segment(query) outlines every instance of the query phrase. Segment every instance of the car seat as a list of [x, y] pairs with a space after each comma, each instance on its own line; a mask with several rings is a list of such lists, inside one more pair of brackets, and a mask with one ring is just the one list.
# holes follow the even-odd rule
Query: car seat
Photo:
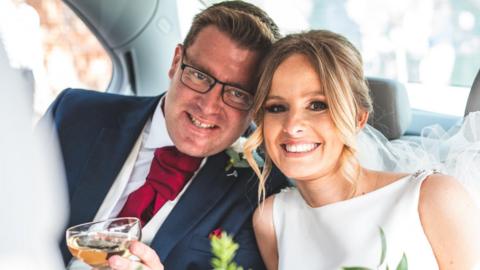
[[408, 95], [404, 86], [399, 82], [394, 80], [381, 78], [376, 78], [368, 77], [367, 82], [373, 102], [373, 112], [370, 116], [368, 123], [381, 132], [386, 137], [390, 140], [398, 139], [404, 134], [411, 122], [411, 110]]
[[479, 69], [472, 85], [467, 102], [465, 112], [465, 114], [463, 115], [467, 116], [470, 112], [479, 111], [480, 111], [480, 69]]

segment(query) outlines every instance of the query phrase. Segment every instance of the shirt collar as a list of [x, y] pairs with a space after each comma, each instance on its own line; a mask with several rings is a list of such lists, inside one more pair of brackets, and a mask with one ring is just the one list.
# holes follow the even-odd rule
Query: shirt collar
[[161, 99], [156, 108], [153, 115], [149, 127], [147, 123], [145, 131], [147, 137], [145, 143], [144, 147], [147, 148], [154, 149], [166, 146], [170, 146], [174, 145], [168, 133], [165, 120], [164, 115], [162, 108], [162, 105], [165, 99], [165, 94]]

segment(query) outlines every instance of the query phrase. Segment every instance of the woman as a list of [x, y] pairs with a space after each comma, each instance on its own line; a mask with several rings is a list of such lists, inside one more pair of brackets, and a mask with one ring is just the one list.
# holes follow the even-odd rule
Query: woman
[[[294, 180], [297, 188], [287, 190], [269, 198], [256, 210], [253, 222], [259, 248], [268, 269], [338, 269], [355, 266], [385, 269], [387, 264], [392, 270], [402, 260], [408, 262], [409, 269], [472, 269], [480, 258], [480, 215], [478, 209], [461, 185], [454, 178], [431, 171], [423, 171], [413, 174], [394, 173], [369, 170], [361, 167], [356, 157], [356, 135], [366, 124], [372, 105], [364, 78], [361, 56], [351, 43], [341, 36], [327, 31], [311, 31], [306, 33], [289, 35], [277, 43], [266, 60], [257, 93], [254, 110], [258, 130], [251, 135], [245, 146], [246, 158], [256, 171], [263, 183], [273, 163], [288, 177]], [[250, 153], [260, 146], [266, 153], [265, 165], [261, 171]], [[385, 259], [381, 261], [383, 234], [386, 242]], [[261, 186], [258, 196], [263, 197], [265, 192]]]

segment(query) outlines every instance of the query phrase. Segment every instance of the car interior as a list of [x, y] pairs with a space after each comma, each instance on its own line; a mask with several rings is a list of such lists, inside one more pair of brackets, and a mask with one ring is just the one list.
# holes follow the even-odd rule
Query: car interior
[[[404, 140], [416, 143], [422, 143], [422, 133], [426, 127], [437, 126], [446, 131], [452, 129], [461, 124], [469, 113], [480, 111], [480, 5], [471, 4], [469, 0], [446, 0], [453, 8], [458, 16], [458, 24], [466, 30], [452, 30], [451, 43], [476, 36], [475, 42], [466, 41], [458, 46], [461, 63], [451, 64], [463, 67], [460, 71], [450, 71], [466, 81], [462, 85], [452, 79], [447, 85], [432, 83], [425, 83], [420, 80], [422, 67], [417, 56], [431, 48], [413, 49], [411, 55], [406, 56], [405, 48], [385, 54], [385, 52], [373, 52], [368, 46], [378, 41], [360, 43], [358, 46], [365, 58], [372, 59], [371, 54], [379, 53], [372, 58], [393, 58], [402, 55], [406, 63], [416, 63], [415, 68], [403, 70], [410, 75], [398, 75], [390, 70], [401, 69], [402, 63], [386, 68], [387, 71], [378, 74], [366, 72], [366, 79], [373, 102], [373, 112], [367, 122], [383, 134], [389, 141]], [[168, 73], [176, 45], [182, 42], [193, 15], [206, 6], [219, 1], [199, 0], [144, 0], [140, 1], [118, 0], [55, 0], [71, 12], [64, 16], [65, 20], [73, 16], [89, 30], [105, 52], [111, 62], [111, 77], [106, 79], [108, 85], [103, 89], [92, 90], [124, 95], [147, 96], [156, 96], [168, 89], [169, 81]], [[15, 97], [25, 99], [30, 114], [35, 119], [34, 99], [39, 97], [38, 82], [45, 79], [38, 75], [47, 76], [43, 66], [40, 73], [31, 68], [15, 64], [10, 55], [12, 45], [8, 43], [7, 35], [2, 36], [2, 31], [8, 26], [8, 22], [2, 23], [0, 10], [0, 90], [2, 97], [13, 98], [13, 93], [24, 93]], [[330, 8], [320, 12], [320, 16], [332, 11], [349, 15], [349, 24], [360, 16], [350, 14], [349, 6], [354, 5], [351, 0], [328, 4], [304, 0], [306, 1], [284, 1], [290, 4], [282, 4], [293, 10], [291, 14], [306, 14], [309, 8], [315, 7], [317, 11], [325, 5]], [[349, 25], [332, 26], [337, 19], [335, 15], [325, 16], [323, 21], [292, 27], [287, 23], [280, 25], [284, 34], [308, 28], [324, 28], [342, 33]], [[265, 8], [274, 19], [286, 17], [282, 12], [277, 14], [273, 7], [280, 4], [275, 1], [262, 0], [250, 1]], [[418, 37], [430, 46], [445, 36], [429, 33], [429, 37]], [[352, 40], [362, 40], [363, 28], [359, 26], [352, 36]], [[380, 34], [390, 37], [397, 35], [398, 31], [389, 32], [383, 29]], [[455, 101], [456, 113], [445, 110]], [[290, 21], [304, 22], [309, 20], [291, 16]], [[38, 26], [44, 26], [41, 15], [38, 19]], [[432, 75], [433, 79], [443, 80], [439, 74]], [[402, 16], [409, 19], [408, 10]], [[464, 51], [468, 51], [472, 54], [465, 57]], [[384, 43], [385, 47], [393, 47], [390, 43]], [[429, 110], [433, 105], [441, 109]], [[87, 84], [83, 84], [78, 87], [89, 88]], [[427, 33], [419, 30], [418, 36]], [[432, 52], [428, 57], [439, 56]], [[18, 1], [30, 3], [42, 1]], [[74, 41], [80, 43], [84, 41], [79, 39]], [[377, 66], [387, 66], [384, 62]], [[60, 53], [58, 58], [66, 57]], [[414, 21], [406, 25], [415, 25]], [[364, 66], [372, 66], [376, 66], [368, 63]], [[429, 106], [417, 106], [421, 103]], [[370, 28], [375, 28], [367, 23]]]

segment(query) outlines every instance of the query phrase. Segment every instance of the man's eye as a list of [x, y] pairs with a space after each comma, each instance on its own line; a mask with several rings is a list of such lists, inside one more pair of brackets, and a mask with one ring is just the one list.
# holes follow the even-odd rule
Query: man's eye
[[204, 74], [200, 72], [196, 71], [192, 71], [192, 75], [193, 75], [195, 79], [200, 80], [207, 80], [207, 76]]
[[309, 109], [315, 111], [322, 111], [328, 109], [328, 105], [324, 102], [320, 101], [313, 101], [315, 102], [311, 102], [309, 106]]
[[241, 91], [234, 89], [236, 90], [232, 90], [231, 92], [235, 97], [240, 98], [244, 98], [246, 95]]
[[270, 105], [265, 107], [265, 110], [270, 113], [277, 113], [284, 112], [286, 111], [286, 107], [282, 105]]
[[249, 98], [249, 95], [243, 91], [238, 89], [233, 88], [229, 88], [228, 85], [225, 89], [225, 94], [227, 98], [235, 102], [247, 102]]

